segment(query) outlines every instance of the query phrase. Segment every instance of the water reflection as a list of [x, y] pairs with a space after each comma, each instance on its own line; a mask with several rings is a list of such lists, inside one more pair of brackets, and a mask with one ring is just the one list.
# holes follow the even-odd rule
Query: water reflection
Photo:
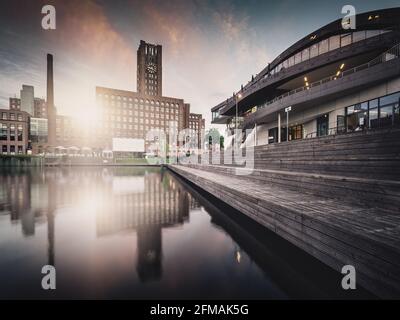
[[[0, 265], [0, 297], [89, 298], [312, 298], [336, 297], [348, 298], [369, 296], [363, 291], [349, 294], [339, 290], [340, 276], [282, 240], [200, 192], [190, 184], [162, 169], [154, 168], [85, 168], [0, 171]], [[39, 286], [41, 278], [40, 269], [45, 264], [55, 265], [57, 269], [57, 292], [44, 292]]]

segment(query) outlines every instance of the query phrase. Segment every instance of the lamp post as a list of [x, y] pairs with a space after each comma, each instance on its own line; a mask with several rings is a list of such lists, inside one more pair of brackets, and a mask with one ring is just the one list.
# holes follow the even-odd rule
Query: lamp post
[[235, 129], [238, 129], [238, 104], [239, 98], [240, 100], [242, 96], [241, 93], [239, 93], [235, 95], [236, 109], [235, 124]]
[[286, 135], [286, 140], [288, 143], [289, 139], [289, 112], [291, 111], [292, 107], [290, 106], [286, 108], [285, 107], [285, 111], [287, 116], [287, 120], [286, 124], [287, 122], [286, 129], [287, 129], [286, 132], [287, 130]]

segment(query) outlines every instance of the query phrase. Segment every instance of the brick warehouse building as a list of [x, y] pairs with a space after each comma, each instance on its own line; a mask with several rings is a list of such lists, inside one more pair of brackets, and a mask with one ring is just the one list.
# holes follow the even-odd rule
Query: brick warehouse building
[[30, 118], [28, 113], [17, 109], [10, 110], [4, 109], [0, 109], [0, 150], [1, 154], [25, 154], [28, 148], [29, 134], [29, 124]]
[[[56, 144], [65, 148], [76, 147], [80, 148], [87, 147], [100, 150], [125, 151], [116, 149], [114, 141], [122, 139], [132, 143], [141, 142], [145, 149], [141, 153], [146, 152], [150, 142], [145, 142], [148, 130], [162, 130], [168, 135], [172, 130], [178, 133], [184, 129], [189, 128], [191, 123], [190, 104], [185, 103], [183, 99], [162, 96], [162, 46], [151, 44], [141, 41], [137, 53], [138, 72], [137, 77], [137, 86], [138, 92], [102, 87], [96, 87], [96, 97], [99, 119], [84, 128], [79, 128], [75, 120], [69, 117], [57, 116]], [[204, 123], [201, 115], [195, 114], [196, 122]], [[201, 129], [198, 133], [199, 142], [201, 137]], [[198, 125], [199, 130], [205, 125]]]

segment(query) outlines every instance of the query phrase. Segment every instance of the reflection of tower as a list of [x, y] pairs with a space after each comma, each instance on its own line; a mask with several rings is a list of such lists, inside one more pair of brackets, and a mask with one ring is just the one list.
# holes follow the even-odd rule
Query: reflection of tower
[[141, 281], [158, 280], [162, 277], [162, 244], [161, 225], [149, 225], [143, 225], [138, 227], [137, 232], [137, 248], [138, 252], [137, 271], [139, 277]]
[[55, 147], [56, 141], [56, 112], [54, 104], [54, 93], [53, 70], [53, 57], [51, 54], [47, 54], [47, 97], [48, 119], [48, 144], [53, 147]]

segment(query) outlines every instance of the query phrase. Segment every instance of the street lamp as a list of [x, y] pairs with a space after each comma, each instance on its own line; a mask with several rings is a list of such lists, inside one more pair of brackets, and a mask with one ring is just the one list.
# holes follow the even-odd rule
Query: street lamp
[[238, 127], [238, 103], [239, 99], [243, 98], [242, 97], [241, 93], [239, 93], [235, 95], [236, 106], [236, 110], [235, 125], [235, 129], [239, 128]]

